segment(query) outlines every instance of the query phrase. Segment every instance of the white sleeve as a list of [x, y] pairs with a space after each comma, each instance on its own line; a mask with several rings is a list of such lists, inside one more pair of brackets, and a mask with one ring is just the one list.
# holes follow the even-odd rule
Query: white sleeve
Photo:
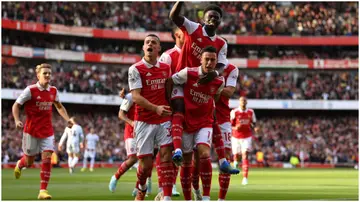
[[62, 136], [60, 140], [59, 145], [63, 145], [64, 142], [67, 138], [68, 133], [67, 130], [68, 132], [68, 127], [66, 127]]
[[128, 79], [130, 91], [131, 90], [142, 88], [142, 83], [140, 74], [135, 66], [131, 66], [129, 69], [128, 74]]
[[78, 129], [78, 131], [80, 135], [80, 142], [83, 142], [84, 138], [83, 130], [81, 126], [79, 126]]
[[58, 102], [59, 102], [59, 97], [57, 88], [55, 88], [56, 90], [56, 94], [55, 101]]
[[184, 21], [183, 25], [190, 36], [199, 26], [199, 24], [189, 20], [185, 17], [184, 16]]
[[227, 45], [228, 47], [227, 43], [224, 43], [224, 44], [218, 54], [218, 61], [216, 62], [221, 63], [226, 65], [227, 63], [227, 58], [226, 60], [227, 56], [226, 58], [227, 52]]
[[236, 87], [237, 80], [239, 71], [238, 68], [235, 68], [234, 70], [229, 73], [231, 74], [229, 74], [226, 82], [226, 86], [229, 86]]
[[173, 79], [174, 84], [178, 85], [183, 84], [187, 82], [187, 76], [188, 68], [185, 68], [180, 71], [176, 73], [172, 76], [172, 81]]
[[159, 63], [160, 62], [170, 65], [168, 66], [171, 66], [172, 60], [169, 54], [165, 52], [164, 52], [159, 59]]
[[223, 90], [225, 85], [224, 78], [222, 77], [223, 82], [222, 83], [222, 84], [218, 89], [216, 93], [216, 95], [217, 95], [221, 94], [222, 90]]
[[99, 137], [100, 136], [96, 135], [96, 140], [99, 141]]
[[252, 121], [254, 123], [256, 123], [256, 116], [254, 111], [253, 110]]
[[122, 110], [128, 112], [131, 107], [133, 104], [132, 98], [131, 94], [127, 94], [123, 100], [121, 106], [120, 105], [120, 110]]
[[31, 99], [31, 92], [29, 87], [26, 87], [24, 90], [17, 99], [16, 102], [20, 104], [21, 105], [22, 105], [27, 101]]
[[233, 110], [235, 109], [231, 110], [230, 115], [230, 120], [231, 122], [234, 118], [235, 120], [235, 110]]

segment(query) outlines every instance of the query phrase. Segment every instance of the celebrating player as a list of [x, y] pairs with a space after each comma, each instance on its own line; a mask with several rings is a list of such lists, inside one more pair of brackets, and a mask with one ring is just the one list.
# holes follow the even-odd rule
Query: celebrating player
[[217, 57], [216, 48], [211, 46], [204, 48], [201, 54], [201, 66], [197, 67], [187, 67], [172, 76], [169, 80], [169, 85], [173, 84], [184, 85], [184, 100], [186, 105], [185, 114], [185, 121], [183, 138], [182, 143], [182, 149], [184, 152], [184, 161], [181, 168], [181, 182], [185, 200], [191, 200], [192, 153], [195, 146], [199, 154], [200, 160], [199, 172], [203, 187], [203, 200], [210, 200], [210, 193], [212, 174], [212, 170], [210, 156], [210, 150], [212, 139], [213, 114], [215, 109], [214, 106], [214, 97], [219, 98], [219, 97], [224, 85], [223, 77], [216, 78], [216, 79], [206, 85], [202, 85], [197, 83], [199, 79], [205, 76], [209, 72], [214, 71], [217, 62], [216, 55]]
[[240, 159], [240, 152], [242, 155], [242, 163], [243, 177], [242, 184], [247, 186], [248, 182], [248, 175], [249, 165], [248, 154], [251, 148], [252, 138], [252, 129], [254, 129], [256, 121], [256, 117], [254, 111], [246, 107], [247, 103], [247, 99], [244, 97], [240, 97], [239, 102], [240, 100], [240, 107], [236, 108], [231, 111], [230, 117], [232, 128], [232, 132], [233, 132], [231, 140], [232, 144], [232, 151], [234, 155], [234, 164], [236, 168]]
[[83, 166], [81, 170], [81, 172], [82, 172], [86, 171], [88, 158], [90, 158], [90, 172], [93, 172], [94, 168], [95, 159], [96, 155], [96, 146], [99, 141], [99, 136], [95, 133], [95, 129], [91, 127], [90, 132], [90, 133], [86, 135], [85, 142], [85, 149], [83, 162]]
[[144, 55], [143, 59], [129, 68], [129, 85], [134, 103], [136, 103], [135, 110], [135, 118], [134, 131], [136, 142], [137, 157], [139, 158], [139, 165], [137, 174], [139, 183], [136, 200], [144, 200], [147, 188], [146, 183], [146, 179], [152, 170], [153, 162], [152, 158], [154, 148], [160, 145], [160, 150], [161, 162], [160, 166], [161, 172], [160, 179], [164, 193], [164, 200], [171, 200], [171, 196], [174, 173], [173, 165], [171, 161], [172, 145], [172, 139], [169, 131], [171, 126], [170, 119], [172, 113], [166, 99], [165, 84], [166, 79], [170, 76], [171, 70], [169, 65], [157, 61], [158, 55], [161, 49], [160, 40], [156, 35], [150, 34], [145, 38], [143, 47]]
[[68, 155], [68, 159], [69, 173], [72, 174], [77, 163], [79, 159], [80, 153], [80, 148], [83, 148], [83, 140], [84, 138], [81, 126], [80, 127], [77, 123], [76, 125], [75, 117], [71, 117], [70, 119], [70, 123], [68, 125], [65, 129], [58, 146], [58, 150], [60, 151], [62, 150], [62, 146], [66, 139], [67, 139], [66, 146], [66, 151]]
[[[22, 147], [24, 155], [17, 163], [14, 172], [16, 180], [20, 178], [22, 169], [31, 167], [37, 154], [41, 152], [42, 163], [41, 167], [40, 176], [41, 180], [40, 185], [40, 191], [37, 199], [51, 199], [52, 197], [48, 194], [47, 188], [51, 173], [51, 157], [54, 150], [54, 133], [52, 125], [52, 105], [54, 104], [59, 114], [63, 117], [65, 121], [69, 122], [69, 117], [66, 110], [59, 100], [58, 92], [56, 87], [50, 85], [51, 77], [51, 65], [45, 63], [37, 65], [35, 70], [37, 75], [38, 81], [37, 83], [26, 87], [13, 105], [12, 111], [17, 129], [24, 128], [23, 133]], [[25, 126], [20, 120], [20, 108], [23, 104], [25, 107], [26, 119]]]

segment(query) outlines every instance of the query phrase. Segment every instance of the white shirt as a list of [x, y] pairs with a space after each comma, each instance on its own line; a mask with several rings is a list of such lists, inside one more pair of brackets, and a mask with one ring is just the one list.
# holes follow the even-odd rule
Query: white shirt
[[59, 145], [63, 145], [64, 142], [67, 138], [66, 146], [69, 147], [70, 145], [79, 146], [79, 143], [82, 142], [83, 137], [79, 136], [81, 135], [75, 131], [74, 128], [75, 125], [74, 124], [72, 128], [70, 128], [66, 127], [62, 136], [60, 140]]
[[132, 95], [131, 93], [128, 93], [122, 101], [120, 108], [120, 110], [122, 110], [128, 112], [130, 108], [131, 108], [133, 104]]
[[96, 145], [99, 140], [99, 136], [97, 134], [93, 134], [89, 133], [88, 135], [87, 133], [86, 139], [87, 143], [86, 144], [86, 148], [89, 149], [96, 149]]

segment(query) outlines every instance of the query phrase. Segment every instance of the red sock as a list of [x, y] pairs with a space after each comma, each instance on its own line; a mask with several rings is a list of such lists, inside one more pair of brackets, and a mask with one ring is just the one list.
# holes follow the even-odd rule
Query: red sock
[[177, 112], [173, 115], [172, 122], [171, 134], [173, 138], [174, 151], [176, 149], [181, 149], [182, 145], [182, 141], [183, 125], [184, 115], [181, 113]]
[[195, 190], [199, 190], [199, 166], [195, 164], [195, 161], [193, 161], [192, 172], [192, 185]]
[[161, 176], [160, 174], [161, 182], [161, 186], [163, 189], [164, 196], [168, 196], [171, 197], [172, 195], [172, 190], [174, 174], [174, 170], [173, 163], [170, 161], [166, 162], [161, 162], [160, 166], [161, 168]]
[[191, 177], [192, 173], [191, 172], [192, 164], [190, 163], [183, 163], [182, 167], [181, 165], [180, 178], [181, 184], [184, 196], [184, 200], [191, 200]]
[[26, 155], [24, 154], [20, 160], [19, 167], [20, 169], [24, 167], [28, 167], [26, 165]]
[[118, 179], [131, 167], [127, 165], [125, 160], [119, 167], [115, 174], [116, 179]]
[[230, 174], [226, 174], [220, 173], [218, 178], [220, 187], [219, 194], [218, 198], [221, 199], [225, 200], [225, 199], [228, 189], [230, 181]]
[[161, 176], [160, 178], [161, 174], [161, 168], [160, 164], [161, 160], [160, 157], [160, 153], [158, 153], [156, 157], [156, 167], [158, 178], [158, 187], [161, 188], [162, 188], [161, 185]]
[[249, 163], [249, 160], [248, 159], [244, 159], [242, 165], [242, 167], [243, 177], [248, 178]]
[[179, 169], [179, 167], [178, 167], [174, 165], [173, 164], [174, 170], [174, 176], [173, 185], [177, 184], [176, 183], [177, 178]]
[[202, 183], [203, 189], [203, 196], [210, 196], [211, 183], [212, 179], [212, 170], [211, 161], [209, 157], [205, 157], [207, 158], [200, 158], [199, 167], [199, 172]]
[[[137, 174], [138, 180], [140, 185], [143, 186], [146, 184], [146, 181], [152, 170], [152, 166], [148, 169], [146, 170], [139, 165], [138, 169], [137, 170]], [[138, 186], [137, 188], [139, 188]], [[143, 191], [142, 189], [141, 191]]]
[[222, 139], [221, 131], [219, 125], [216, 123], [214, 123], [213, 126], [213, 143], [215, 147], [216, 152], [218, 156], [218, 160], [219, 159], [225, 158], [225, 150], [224, 143]]
[[51, 157], [46, 157], [48, 158], [42, 159], [41, 171], [40, 174], [41, 181], [40, 186], [40, 190], [46, 190], [48, 185], [49, 180], [51, 175]]

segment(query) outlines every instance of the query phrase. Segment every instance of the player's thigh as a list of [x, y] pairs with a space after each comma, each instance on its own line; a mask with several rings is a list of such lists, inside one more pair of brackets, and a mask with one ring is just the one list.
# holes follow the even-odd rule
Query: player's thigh
[[55, 149], [55, 140], [54, 135], [44, 138], [41, 138], [40, 141], [40, 152], [49, 151], [53, 152]]
[[157, 125], [154, 131], [155, 135], [155, 145], [161, 147], [159, 148], [167, 147], [171, 147], [173, 144], [172, 137], [170, 132], [171, 128], [171, 122], [169, 121], [162, 123], [159, 125]]
[[211, 147], [212, 139], [213, 129], [211, 128], [202, 128], [196, 133], [195, 134], [195, 144], [197, 147], [201, 144], [206, 145], [210, 148]]
[[135, 121], [134, 130], [134, 136], [136, 140], [136, 146], [137, 156], [140, 158], [147, 156], [151, 156], [153, 155], [153, 151], [155, 144], [155, 135], [154, 131], [155, 131], [157, 125], [153, 124], [148, 124], [144, 122], [139, 121]]
[[84, 154], [84, 159], [86, 159], [90, 157], [89, 152], [86, 148]]
[[231, 141], [232, 151], [233, 154], [240, 154], [241, 152], [241, 146], [240, 139], [233, 137], [231, 137]]
[[38, 138], [36, 138], [27, 133], [24, 132], [23, 134], [22, 143], [22, 148], [24, 153], [28, 156], [34, 156], [40, 152], [40, 139]]
[[183, 86], [177, 85], [175, 85], [172, 92], [171, 97], [171, 105], [175, 113], [176, 112], [180, 112], [184, 113], [185, 111], [184, 103], [184, 99]]
[[231, 136], [232, 130], [230, 122], [226, 122], [224, 123], [219, 125], [221, 132], [224, 144], [225, 149], [231, 150], [232, 146], [231, 148]]
[[248, 152], [251, 150], [252, 146], [252, 137], [246, 137], [248, 138], [244, 138], [240, 139], [241, 149], [241, 153]]
[[182, 139], [182, 149], [183, 153], [191, 153], [193, 150], [195, 146], [195, 138], [194, 134], [190, 134], [185, 132], [183, 132]]
[[135, 138], [127, 138], [125, 141], [125, 146], [126, 152], [128, 157], [134, 155], [136, 155], [136, 142]]

